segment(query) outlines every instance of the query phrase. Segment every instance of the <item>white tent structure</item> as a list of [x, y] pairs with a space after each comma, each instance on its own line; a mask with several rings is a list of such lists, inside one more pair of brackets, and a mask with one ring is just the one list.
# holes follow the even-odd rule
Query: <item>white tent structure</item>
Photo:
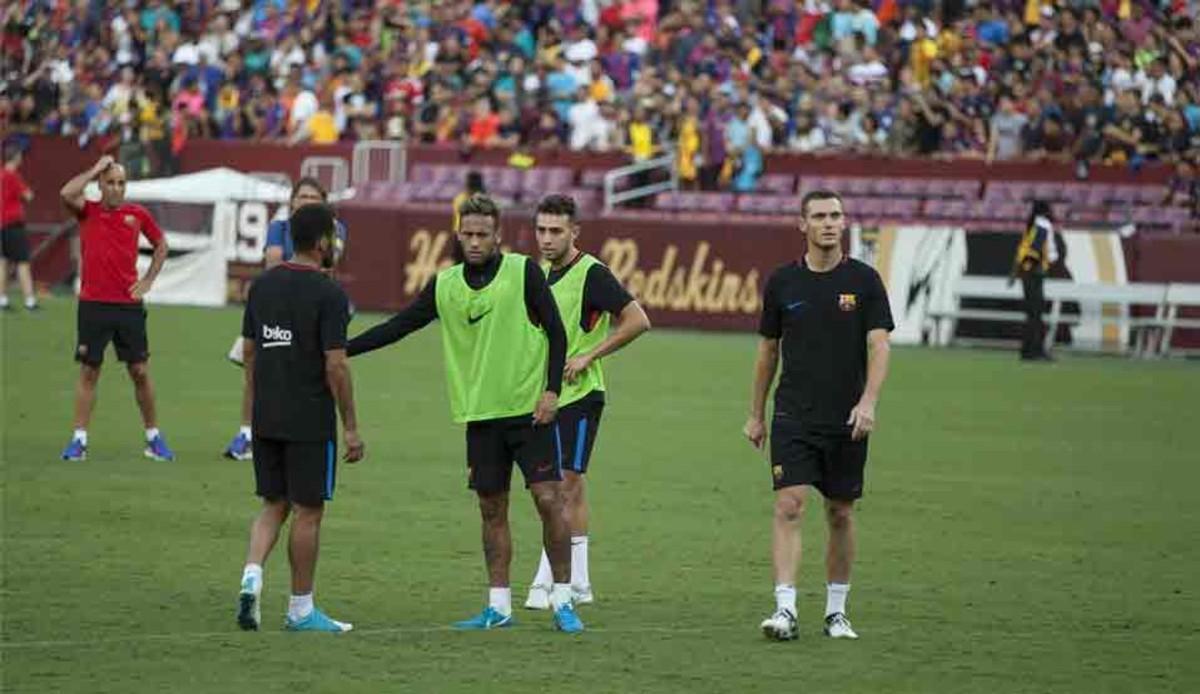
[[[145, 299], [150, 303], [220, 306], [226, 303], [228, 263], [232, 261], [255, 263], [262, 262], [267, 225], [273, 214], [286, 214], [286, 205], [291, 193], [290, 187], [227, 168], [216, 168], [203, 171], [165, 178], [130, 181], [126, 188], [126, 201], [160, 209], [170, 205], [212, 205], [208, 233], [188, 233], [162, 225], [172, 253]], [[150, 256], [144, 252], [138, 258], [138, 272], [143, 274], [150, 265]], [[89, 184], [88, 198], [98, 199], [99, 192], [95, 184]], [[150, 245], [142, 238], [142, 247], [147, 250]]]
[[283, 203], [289, 199], [290, 189], [286, 186], [231, 169], [222, 167], [167, 178], [149, 179], [128, 182], [126, 189], [126, 198], [133, 202], [214, 203], [230, 201], [253, 201]]

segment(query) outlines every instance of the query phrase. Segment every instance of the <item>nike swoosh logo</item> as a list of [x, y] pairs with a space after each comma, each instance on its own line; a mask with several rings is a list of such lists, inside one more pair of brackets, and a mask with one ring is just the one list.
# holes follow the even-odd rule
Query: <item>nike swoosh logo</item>
[[468, 316], [468, 323], [472, 325], [476, 324], [478, 322], [491, 312], [492, 309], [489, 310], [482, 313], [477, 316]]
[[793, 310], [801, 307], [807, 302], [803, 301], [798, 301], [785, 306], [786, 310]]

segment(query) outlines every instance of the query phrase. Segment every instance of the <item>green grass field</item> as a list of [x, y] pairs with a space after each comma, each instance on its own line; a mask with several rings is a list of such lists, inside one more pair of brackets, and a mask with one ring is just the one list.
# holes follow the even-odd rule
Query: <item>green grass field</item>
[[[249, 522], [256, 509], [251, 468], [219, 457], [236, 424], [240, 374], [222, 359], [240, 321], [236, 310], [151, 309], [150, 328], [162, 426], [180, 459], [170, 465], [141, 458], [141, 428], [127, 378], [109, 352], [86, 464], [56, 459], [69, 434], [73, 382], [74, 304], [59, 298], [35, 316], [16, 311], [3, 317], [3, 691], [8, 692], [751, 692], [1200, 692], [1200, 584], [1197, 423], [1200, 366], [1067, 356], [1054, 366], [1022, 365], [1010, 353], [895, 349], [859, 516], [860, 553], [848, 606], [861, 640], [835, 643], [821, 637], [824, 532], [818, 506], [810, 507], [800, 590], [802, 638], [786, 645], [765, 642], [756, 625], [773, 607], [769, 561], [770, 476], [765, 462], [740, 438], [754, 348], [754, 337], [655, 331], [609, 362], [611, 396], [593, 463], [592, 573], [598, 604], [580, 609], [589, 633], [571, 638], [551, 631], [548, 614], [519, 611], [517, 628], [497, 633], [455, 633], [446, 626], [482, 606], [485, 582], [474, 498], [465, 488], [463, 432], [448, 421], [436, 328], [353, 364], [368, 461], [339, 473], [337, 497], [327, 512], [317, 584], [318, 605], [356, 625], [355, 633], [337, 637], [281, 632], [287, 589], [286, 553], [277, 550], [267, 568], [263, 632], [240, 633], [232, 620]], [[528, 497], [515, 495], [514, 600], [522, 600], [537, 557], [538, 531]], [[353, 333], [377, 319], [357, 318]]]

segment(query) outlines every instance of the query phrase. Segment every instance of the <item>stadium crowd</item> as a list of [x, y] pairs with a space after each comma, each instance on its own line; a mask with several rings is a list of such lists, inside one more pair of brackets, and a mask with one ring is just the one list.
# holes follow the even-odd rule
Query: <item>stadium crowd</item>
[[3, 12], [3, 94], [0, 98], [0, 127], [10, 133], [43, 133], [116, 142], [132, 177], [168, 172], [187, 138], [250, 138], [327, 143], [341, 140], [390, 139], [480, 147], [625, 151], [636, 161], [672, 150], [685, 186], [752, 189], [766, 152], [846, 153], [997, 160], [1025, 158], [1138, 165], [1151, 160], [1170, 161], [1186, 175], [1200, 158], [1200, 5], [1196, 0], [1001, 0], [993, 3], [964, 0], [834, 0], [605, 0], [518, 2], [367, 0], [125, 0], [26, 0], [6, 2]]

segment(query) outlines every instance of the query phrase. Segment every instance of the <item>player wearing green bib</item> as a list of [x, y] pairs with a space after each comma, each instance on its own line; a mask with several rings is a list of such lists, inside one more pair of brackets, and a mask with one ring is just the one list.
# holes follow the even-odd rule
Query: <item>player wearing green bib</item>
[[[594, 602], [588, 568], [588, 530], [589, 510], [585, 494], [585, 475], [596, 438], [605, 401], [605, 385], [601, 359], [625, 346], [650, 328], [650, 323], [644, 311], [601, 261], [577, 248], [576, 244], [580, 233], [574, 200], [568, 196], [553, 194], [541, 200], [535, 215], [535, 233], [553, 295], [563, 320], [567, 338], [567, 359], [558, 420], [562, 446], [564, 474], [563, 490], [571, 538], [571, 587], [575, 603], [584, 604]], [[525, 605], [531, 609], [546, 609], [551, 606], [552, 572], [550, 559], [544, 552]], [[610, 320], [615, 315], [616, 326], [610, 331]]]
[[562, 385], [567, 336], [543, 272], [533, 259], [500, 251], [500, 212], [494, 201], [483, 195], [472, 196], [461, 205], [457, 238], [464, 261], [438, 273], [413, 304], [389, 320], [352, 339], [347, 350], [351, 357], [388, 345], [439, 318], [442, 333], [449, 400], [454, 421], [466, 424], [468, 483], [478, 496], [482, 518], [484, 551], [489, 577], [489, 603], [479, 615], [455, 625], [463, 629], [491, 629], [513, 625], [509, 574], [513, 546], [508, 519], [509, 491], [513, 461], [520, 467], [542, 520], [544, 549], [554, 574], [551, 595], [555, 628], [572, 634], [584, 629], [573, 608], [570, 584], [570, 537], [563, 506], [560, 444], [555, 419]]

